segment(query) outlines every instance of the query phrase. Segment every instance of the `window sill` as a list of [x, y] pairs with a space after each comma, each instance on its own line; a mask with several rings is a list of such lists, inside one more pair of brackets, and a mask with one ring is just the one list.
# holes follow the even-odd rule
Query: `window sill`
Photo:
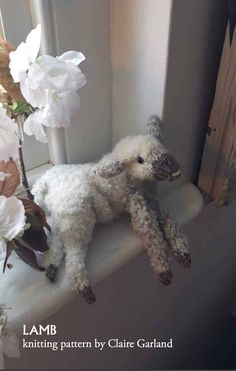
[[53, 164], [49, 163], [47, 163], [45, 164], [35, 168], [28, 171], [27, 170], [27, 174], [28, 182], [31, 187], [36, 180], [36, 179], [43, 175], [44, 171], [45, 172], [52, 167], [53, 167]]
[[[35, 324], [43, 321], [70, 302], [76, 294], [72, 292], [64, 275], [64, 269], [61, 270], [58, 282], [54, 284], [50, 284], [43, 273], [34, 270], [25, 264], [14, 255], [8, 260], [13, 264], [13, 268], [6, 271], [4, 275], [0, 273], [0, 292], [1, 302], [12, 308], [8, 313], [8, 317], [12, 327], [19, 336], [22, 332], [22, 324]], [[92, 284], [95, 285], [131, 261], [136, 257], [144, 252], [140, 240], [132, 230], [129, 222], [127, 218], [123, 217], [110, 223], [110, 227], [104, 225], [97, 228], [93, 241], [90, 247], [88, 259], [88, 267]], [[175, 217], [179, 224], [183, 226], [195, 217], [201, 210], [203, 206], [202, 196], [196, 187], [189, 183], [187, 183], [168, 195], [161, 201], [170, 214]]]
[[[36, 180], [37, 179], [41, 176], [42, 176], [44, 172], [51, 168], [54, 165], [50, 163], [46, 163], [46, 164], [40, 166], [33, 169], [27, 171], [26, 173], [28, 182], [30, 187], [31, 187]], [[20, 185], [17, 189], [16, 194], [22, 196], [22, 194], [26, 193], [24, 188], [23, 185]]]

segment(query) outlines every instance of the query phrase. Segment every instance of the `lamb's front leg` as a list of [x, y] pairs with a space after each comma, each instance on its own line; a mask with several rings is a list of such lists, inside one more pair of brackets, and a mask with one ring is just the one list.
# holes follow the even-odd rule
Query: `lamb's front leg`
[[170, 217], [170, 215], [166, 213], [162, 213], [162, 218], [160, 222], [161, 225], [163, 230], [164, 235], [168, 243], [173, 254], [180, 265], [185, 268], [189, 267], [191, 264], [191, 259], [189, 250], [189, 246], [187, 237], [182, 233], [174, 219]]
[[189, 249], [188, 240], [186, 236], [184, 235], [174, 219], [170, 217], [168, 213], [161, 209], [157, 200], [149, 198], [148, 201], [150, 208], [154, 211], [159, 222], [165, 238], [169, 246], [169, 247], [179, 264], [185, 268], [191, 266], [191, 259]]
[[87, 252], [89, 243], [92, 238], [93, 231], [95, 223], [95, 216], [93, 210], [88, 207], [78, 210], [78, 214], [74, 216], [70, 216], [70, 223], [63, 228], [61, 235], [65, 249], [65, 257], [66, 267], [65, 265], [66, 274], [72, 287], [72, 289], [80, 293], [89, 304], [92, 304], [96, 300], [91, 288], [88, 277], [86, 262]]
[[127, 199], [127, 210], [131, 215], [131, 217], [133, 228], [140, 236], [149, 255], [151, 264], [158, 278], [163, 284], [167, 285], [171, 283], [172, 276], [170, 268], [170, 265], [168, 253], [168, 247], [166, 242], [160, 229], [158, 222], [155, 218], [144, 197], [143, 196], [141, 191], [132, 188], [129, 192]]

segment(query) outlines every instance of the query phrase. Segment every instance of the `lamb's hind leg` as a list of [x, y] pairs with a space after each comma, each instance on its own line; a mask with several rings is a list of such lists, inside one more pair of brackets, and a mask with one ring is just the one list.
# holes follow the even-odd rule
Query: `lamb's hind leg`
[[95, 223], [95, 216], [93, 210], [88, 207], [79, 211], [77, 216], [70, 217], [70, 224], [69, 229], [64, 229], [61, 234], [65, 249], [66, 273], [68, 279], [72, 287], [72, 289], [80, 293], [89, 304], [91, 304], [96, 300], [91, 288], [88, 277], [88, 274], [86, 266], [86, 257], [87, 253], [88, 245], [92, 237], [93, 232]]
[[49, 250], [44, 254], [44, 263], [46, 270], [46, 275], [50, 282], [54, 282], [56, 280], [57, 276], [58, 269], [62, 263], [63, 262], [64, 254], [64, 248], [63, 243], [61, 239], [59, 230], [58, 229], [58, 222], [52, 218], [48, 216], [48, 222], [50, 225], [52, 229], [51, 233], [48, 234], [47, 241], [49, 246]]
[[48, 238], [49, 249], [44, 255], [44, 262], [46, 270], [46, 275], [50, 282], [54, 282], [55, 281], [57, 277], [57, 273], [58, 269], [62, 263], [64, 256], [64, 249], [62, 241], [60, 237], [59, 233], [54, 230], [50, 236]]
[[156, 274], [158, 279], [165, 285], [170, 284], [172, 279], [172, 275], [170, 267], [170, 263], [168, 253], [168, 247], [163, 235], [160, 229], [159, 225], [147, 203], [140, 191], [136, 190], [130, 190], [128, 197], [127, 207], [127, 211], [131, 214], [131, 217], [133, 228], [140, 236], [149, 255], [151, 264]]

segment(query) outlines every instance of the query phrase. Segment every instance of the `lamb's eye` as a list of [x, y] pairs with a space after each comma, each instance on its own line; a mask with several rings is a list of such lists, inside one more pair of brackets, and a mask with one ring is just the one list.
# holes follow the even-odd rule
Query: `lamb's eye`
[[138, 156], [137, 161], [139, 164], [143, 164], [144, 163], [144, 159], [140, 156]]

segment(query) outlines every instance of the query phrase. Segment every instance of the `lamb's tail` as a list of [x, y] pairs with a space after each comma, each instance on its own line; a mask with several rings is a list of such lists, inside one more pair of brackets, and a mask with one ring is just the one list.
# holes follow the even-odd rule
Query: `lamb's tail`
[[35, 182], [32, 189], [32, 194], [34, 195], [35, 199], [35, 201], [39, 206], [44, 207], [45, 207], [44, 203], [44, 199], [48, 192], [48, 185], [43, 175], [42, 177]]

